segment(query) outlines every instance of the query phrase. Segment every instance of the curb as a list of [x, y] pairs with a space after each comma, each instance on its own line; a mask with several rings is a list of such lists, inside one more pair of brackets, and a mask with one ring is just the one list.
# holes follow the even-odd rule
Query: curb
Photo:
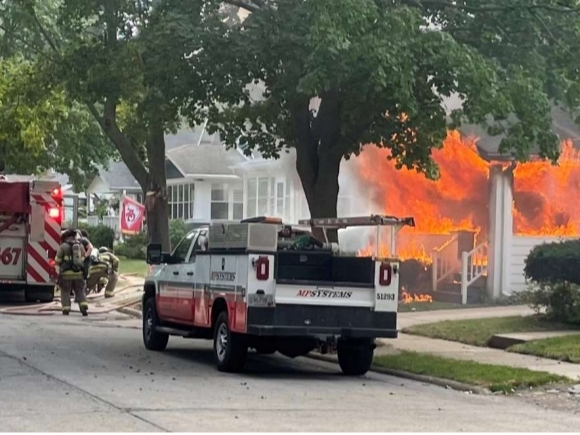
[[127, 307], [121, 307], [116, 310], [117, 311], [124, 314], [126, 314], [140, 319], [142, 318], [142, 314], [140, 311]]
[[[372, 365], [370, 371], [378, 373], [398, 377], [415, 381], [452, 389], [458, 391], [467, 392], [480, 395], [488, 395], [492, 393], [488, 389], [463, 383], [451, 380], [422, 375], [400, 370], [390, 369], [375, 365]], [[311, 353], [305, 356], [311, 359], [337, 364], [337, 362], [334, 358]]]

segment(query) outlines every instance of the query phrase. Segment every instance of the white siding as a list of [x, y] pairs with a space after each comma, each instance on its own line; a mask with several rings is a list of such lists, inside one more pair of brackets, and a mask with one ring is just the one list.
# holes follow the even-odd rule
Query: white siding
[[509, 270], [510, 272], [509, 277], [510, 289], [511, 293], [525, 290], [527, 285], [525, 279], [524, 273], [525, 259], [533, 248], [538, 245], [545, 243], [549, 243], [573, 239], [574, 237], [563, 237], [549, 236], [543, 237], [539, 236], [535, 237], [527, 236], [517, 236], [513, 235], [512, 242]]

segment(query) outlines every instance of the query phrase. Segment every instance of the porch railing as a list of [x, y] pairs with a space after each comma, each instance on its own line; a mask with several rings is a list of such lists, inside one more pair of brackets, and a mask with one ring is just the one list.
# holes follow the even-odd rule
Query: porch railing
[[455, 234], [444, 244], [438, 248], [434, 248], [432, 255], [432, 283], [433, 291], [437, 291], [437, 285], [446, 278], [454, 273], [458, 272], [459, 267], [456, 255], [458, 235]]
[[463, 252], [462, 255], [461, 291], [463, 305], [467, 304], [467, 297], [468, 287], [485, 274], [487, 273], [488, 267], [487, 261], [488, 247], [487, 243], [485, 241], [469, 252]]

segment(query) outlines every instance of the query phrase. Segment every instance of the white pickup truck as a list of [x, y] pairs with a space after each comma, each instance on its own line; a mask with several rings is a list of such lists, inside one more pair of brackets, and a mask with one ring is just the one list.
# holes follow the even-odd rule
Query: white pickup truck
[[[253, 218], [240, 223], [216, 224], [190, 231], [171, 254], [161, 252], [161, 245], [148, 245], [147, 260], [152, 270], [145, 283], [143, 301], [143, 338], [146, 349], [160, 351], [165, 350], [170, 335], [192, 338], [214, 339], [214, 359], [219, 371], [240, 371], [245, 365], [249, 347], [264, 355], [278, 351], [289, 357], [303, 356], [317, 348], [324, 352], [336, 350], [342, 371], [349, 375], [362, 375], [371, 367], [376, 337], [397, 338], [399, 261], [392, 258], [341, 256], [337, 251], [338, 246], [318, 241], [307, 231], [300, 231], [268, 218]], [[394, 232], [405, 225], [415, 226], [412, 218], [401, 219], [387, 216], [358, 217], [301, 221], [300, 224], [336, 230], [353, 226], [391, 226]]]

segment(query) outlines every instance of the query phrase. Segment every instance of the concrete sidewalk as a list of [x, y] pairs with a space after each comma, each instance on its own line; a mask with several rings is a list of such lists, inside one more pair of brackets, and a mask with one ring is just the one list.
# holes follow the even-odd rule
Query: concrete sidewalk
[[[490, 348], [471, 346], [456, 342], [429, 338], [400, 333], [398, 338], [394, 340], [380, 340], [386, 345], [376, 348], [376, 355], [389, 354], [394, 350], [422, 352], [444, 357], [490, 364], [503, 365], [550, 373], [571, 378], [575, 380], [580, 380], [580, 365], [526, 355], [518, 354]], [[523, 316], [533, 314], [532, 310], [526, 306], [511, 306], [507, 307], [496, 307], [446, 310], [425, 312], [399, 313], [398, 324], [400, 330], [413, 325], [442, 321], [512, 316]]]

